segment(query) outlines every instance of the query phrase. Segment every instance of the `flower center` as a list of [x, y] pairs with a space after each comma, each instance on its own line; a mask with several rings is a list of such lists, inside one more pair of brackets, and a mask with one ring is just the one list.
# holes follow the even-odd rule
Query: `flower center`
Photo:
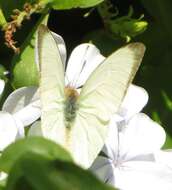
[[77, 101], [79, 95], [76, 89], [75, 89], [71, 87], [67, 86], [66, 88], [65, 86], [65, 102], [64, 111], [65, 121], [66, 127], [70, 127], [72, 122], [73, 122], [76, 116], [76, 112], [78, 108]]
[[115, 167], [115, 168], [120, 169], [121, 165], [122, 165], [122, 161], [120, 160], [114, 160], [113, 163]]

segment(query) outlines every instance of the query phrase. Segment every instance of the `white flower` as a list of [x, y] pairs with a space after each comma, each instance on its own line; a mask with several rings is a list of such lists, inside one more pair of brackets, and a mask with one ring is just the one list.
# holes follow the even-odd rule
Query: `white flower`
[[1, 151], [7, 146], [18, 138], [24, 137], [24, 127], [29, 125], [39, 118], [41, 113], [40, 110], [40, 101], [38, 100], [38, 96], [36, 92], [38, 88], [32, 87], [24, 87], [17, 90], [16, 90], [11, 94], [9, 96], [6, 100], [2, 108], [2, 111], [0, 111], [0, 151]]
[[66, 86], [72, 86], [76, 88], [78, 88], [82, 87], [90, 75], [96, 68], [99, 64], [100, 65], [105, 58], [100, 53], [100, 52], [94, 45], [90, 44], [81, 44], [74, 49], [71, 55], [67, 64], [67, 66], [65, 74], [65, 80]]
[[171, 169], [172, 171], [172, 149], [169, 149], [165, 150], [161, 150], [157, 152], [154, 154], [155, 160], [157, 163], [162, 164]]
[[121, 123], [123, 125], [128, 122], [128, 120], [132, 118], [135, 114], [139, 113], [147, 103], [148, 99], [148, 94], [144, 88], [134, 85], [131, 84], [128, 89], [124, 99], [119, 109], [117, 114], [113, 116], [113, 120], [117, 120], [115, 121], [118, 122], [118, 126]]
[[142, 113], [138, 113], [146, 103], [148, 98], [147, 93], [142, 89], [134, 86], [130, 87], [119, 112], [120, 115], [115, 115], [110, 124], [110, 128], [109, 135], [106, 142], [101, 154], [97, 158], [90, 169], [101, 179], [106, 183], [108, 183], [122, 190], [158, 190], [162, 189], [167, 190], [172, 190], [172, 170], [167, 163], [167, 159], [169, 162], [169, 157], [164, 155], [164, 161], [161, 154], [161, 160], [159, 155], [162, 153], [161, 148], [165, 141], [165, 133], [162, 127], [150, 119], [149, 117]]

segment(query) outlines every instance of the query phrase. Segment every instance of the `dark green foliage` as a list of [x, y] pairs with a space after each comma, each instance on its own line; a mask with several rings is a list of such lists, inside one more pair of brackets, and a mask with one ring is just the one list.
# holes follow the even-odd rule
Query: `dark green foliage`
[[[6, 171], [9, 175], [6, 183], [5, 190], [61, 190], [66, 190], [70, 189], [77, 190], [114, 190], [114, 188], [107, 186], [101, 182], [94, 176], [89, 172], [80, 168], [72, 163], [70, 155], [58, 145], [52, 142], [42, 138], [35, 137], [21, 140], [9, 146], [4, 152], [1, 158], [0, 162], [0, 168]], [[2, 168], [1, 166], [6, 166]], [[8, 160], [11, 158], [11, 161]]]
[[67, 189], [76, 190], [114, 190], [114, 188], [107, 186], [101, 182], [89, 172], [80, 168], [72, 163], [63, 161], [57, 160], [52, 161], [43, 156], [36, 154], [32, 153], [30, 154], [26, 154], [17, 161], [12, 169], [8, 179], [7, 184], [6, 190], [22, 190], [26, 189], [31, 190], [69, 190]]

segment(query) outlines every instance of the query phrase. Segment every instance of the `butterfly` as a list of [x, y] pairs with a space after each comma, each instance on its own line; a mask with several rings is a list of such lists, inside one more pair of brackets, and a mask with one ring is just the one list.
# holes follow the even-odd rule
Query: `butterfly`
[[104, 144], [108, 131], [108, 125], [113, 114], [117, 112], [126, 93], [128, 86], [132, 81], [140, 64], [144, 54], [145, 48], [142, 43], [132, 43], [121, 48], [114, 52], [99, 65], [91, 74], [83, 86], [80, 93], [72, 86], [69, 85], [65, 86], [64, 69], [61, 56], [57, 45], [53, 36], [47, 27], [43, 25], [39, 25], [37, 41], [38, 54], [38, 58], [40, 70], [40, 94], [42, 107], [41, 122], [41, 126], [43, 134], [46, 138], [53, 140], [68, 150], [71, 154], [75, 162], [84, 168], [89, 168], [100, 151]]

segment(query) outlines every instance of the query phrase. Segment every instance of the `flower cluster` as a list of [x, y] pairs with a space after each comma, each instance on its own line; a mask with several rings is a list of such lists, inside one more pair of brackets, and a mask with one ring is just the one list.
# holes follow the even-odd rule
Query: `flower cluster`
[[[122, 190], [140, 190], [159, 189], [172, 190], [172, 154], [170, 150], [166, 151], [161, 150], [166, 138], [165, 132], [161, 126], [153, 121], [147, 116], [140, 112], [147, 102], [148, 100], [148, 93], [142, 88], [134, 85], [130, 85], [119, 111], [113, 116], [109, 126], [109, 133], [105, 144], [101, 152], [91, 167], [90, 170], [98, 176], [103, 182], [108, 183]], [[13, 92], [6, 100], [0, 113], [0, 150], [2, 151], [4, 148], [17, 139], [25, 136], [25, 132], [24, 127], [31, 126], [27, 134], [28, 135], [42, 136], [40, 124], [38, 120], [41, 114], [41, 107], [39, 95], [39, 91], [37, 87], [23, 87]], [[65, 81], [66, 85], [71, 85], [75, 84], [75, 88], [80, 89], [93, 71], [105, 58], [93, 44], [82, 44], [75, 48], [72, 53], [66, 66], [66, 48], [63, 40], [59, 35], [52, 33], [56, 41], [60, 51], [63, 63], [66, 68], [65, 75]], [[36, 50], [36, 64], [37, 62], [37, 48]]]
[[170, 190], [172, 187], [172, 170], [171, 163], [172, 151], [165, 151], [161, 150], [166, 138], [165, 131], [160, 125], [153, 121], [147, 116], [143, 113], [139, 113], [139, 112], [148, 100], [148, 96], [144, 89], [134, 86], [130, 86], [130, 87], [125, 98], [120, 111], [118, 115], [113, 117], [110, 126], [109, 136], [101, 153], [97, 158], [90, 169], [101, 179], [106, 183], [108, 183], [120, 189], [125, 190], [138, 190], [161, 189]]

